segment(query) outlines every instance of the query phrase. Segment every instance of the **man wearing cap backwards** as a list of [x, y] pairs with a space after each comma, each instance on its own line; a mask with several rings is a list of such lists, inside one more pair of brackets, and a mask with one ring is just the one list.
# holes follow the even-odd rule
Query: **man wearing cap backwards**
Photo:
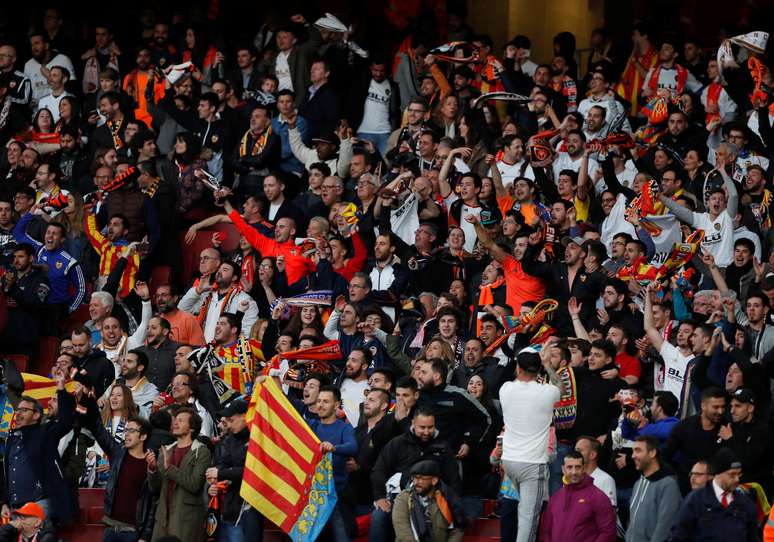
[[721, 427], [718, 434], [723, 446], [732, 450], [738, 457], [743, 467], [742, 482], [756, 482], [762, 485], [766, 491], [772, 486], [771, 468], [772, 464], [768, 451], [769, 435], [768, 425], [756, 419], [756, 412], [758, 404], [756, 395], [750, 390], [746, 388], [739, 388], [731, 397], [731, 406], [730, 411], [732, 422]]
[[[229, 403], [220, 414], [225, 421], [228, 434], [225, 438], [217, 443], [214, 455], [216, 464], [205, 471], [205, 478], [210, 485], [207, 493], [212, 496], [220, 494], [222, 498], [220, 530], [226, 540], [262, 540], [263, 526], [263, 518], [254, 508], [250, 507], [243, 511], [244, 500], [239, 496], [250, 433], [245, 420], [248, 404], [244, 399], [235, 399]], [[227, 485], [225, 493], [221, 492], [215, 484], [224, 481]]]
[[14, 518], [7, 524], [0, 527], [0, 542], [53, 542], [57, 540], [55, 532], [44, 524], [46, 518], [46, 514], [42, 507], [33, 502], [30, 502], [13, 511]]
[[410, 470], [412, 483], [398, 495], [393, 506], [393, 514], [392, 518], [396, 542], [411, 542], [429, 540], [436, 542], [458, 542], [463, 540], [464, 531], [459, 526], [459, 521], [462, 516], [461, 503], [457, 495], [441, 481], [441, 469], [438, 463], [431, 459], [418, 461]]
[[677, 521], [672, 530], [671, 542], [718, 540], [754, 542], [760, 539], [760, 533], [757, 523], [757, 513], [755, 503], [738, 487], [742, 473], [742, 464], [734, 452], [727, 448], [721, 448], [712, 459], [711, 463], [714, 479], [704, 487], [693, 491], [686, 497], [680, 509]]
[[[516, 380], [502, 385], [499, 396], [502, 407], [505, 426], [502, 458], [506, 473], [518, 491], [521, 498], [518, 511], [518, 529], [517, 542], [534, 542], [539, 525], [539, 516], [542, 504], [548, 494], [548, 448], [549, 428], [553, 419], [554, 405], [560, 398], [560, 382], [547, 354], [541, 357], [534, 349], [521, 350], [517, 357]], [[536, 380], [542, 364], [549, 376], [550, 384], [541, 384]]]
[[584, 456], [576, 451], [570, 451], [564, 458], [562, 470], [565, 483], [561, 489], [551, 497], [541, 522], [540, 540], [546, 542], [574, 540], [576, 542], [612, 542], [616, 540], [616, 515], [612, 504], [605, 494], [595, 486], [593, 478], [584, 472]]
[[43, 408], [37, 400], [28, 396], [22, 396], [14, 415], [15, 428], [8, 437], [4, 465], [5, 482], [1, 487], [2, 516], [9, 519], [11, 509], [29, 502], [34, 502], [47, 511], [47, 516], [53, 524], [66, 523], [73, 518], [77, 509], [77, 499], [62, 474], [63, 468], [58, 450], [59, 440], [72, 429], [75, 413], [74, 397], [64, 389], [64, 373], [57, 373], [55, 377], [57, 390], [58, 414], [56, 421], [41, 423]]

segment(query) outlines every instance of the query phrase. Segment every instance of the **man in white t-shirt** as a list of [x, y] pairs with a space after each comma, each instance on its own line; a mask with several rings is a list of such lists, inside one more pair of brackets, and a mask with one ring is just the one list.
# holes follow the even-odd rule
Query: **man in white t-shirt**
[[[503, 411], [504, 430], [502, 459], [506, 474], [520, 494], [517, 542], [529, 542], [535, 540], [541, 507], [548, 494], [548, 449], [549, 431], [554, 411], [554, 405], [560, 398], [560, 382], [546, 355], [541, 356], [531, 348], [521, 350], [517, 357], [516, 380], [502, 385], [499, 396]], [[538, 383], [537, 378], [542, 364], [549, 376], [550, 383], [544, 384]]]
[[48, 37], [43, 33], [35, 33], [30, 36], [31, 52], [32, 57], [25, 63], [24, 70], [24, 75], [30, 80], [32, 87], [32, 101], [36, 104], [46, 95], [50, 92], [48, 76], [50, 68], [54, 66], [60, 66], [66, 68], [70, 75], [71, 80], [76, 80], [75, 70], [71, 61], [68, 57], [60, 53], [52, 52], [49, 47]]
[[[567, 152], [559, 152], [556, 157], [552, 165], [555, 183], [557, 182], [561, 171], [567, 169], [577, 172], [580, 170], [585, 148], [585, 136], [580, 129], [569, 131], [566, 140], [566, 144]], [[598, 162], [592, 158], [588, 158], [587, 171], [590, 179], [595, 179], [595, 173], [599, 167]]]
[[40, 99], [37, 110], [46, 108], [51, 112], [54, 123], [58, 122], [60, 117], [59, 104], [63, 97], [71, 95], [65, 91], [65, 86], [70, 78], [70, 74], [67, 69], [60, 66], [53, 66], [49, 71], [49, 75], [48, 79], [49, 83], [50, 93]]
[[400, 98], [392, 95], [398, 87], [387, 78], [387, 66], [383, 61], [375, 59], [370, 64], [371, 77], [365, 99], [362, 120], [357, 130], [358, 138], [370, 141], [375, 145], [382, 155], [387, 151], [387, 141], [394, 128], [390, 116], [390, 108], [391, 100]]
[[[502, 159], [496, 162], [496, 166], [501, 175], [502, 183], [506, 188], [513, 183], [516, 177], [525, 177], [535, 181], [534, 171], [531, 166], [524, 156], [524, 143], [521, 137], [517, 135], [509, 135], [501, 138], [499, 149], [503, 151]], [[492, 176], [491, 168], [488, 176]]]
[[[654, 364], [654, 391], [669, 391], [680, 400], [685, 380], [688, 364], [694, 357], [690, 342], [690, 338], [694, 330], [694, 325], [688, 321], [681, 323], [678, 328], [676, 346], [671, 344], [656, 325], [655, 313], [661, 314], [665, 312], [659, 304], [654, 307], [650, 295], [647, 295], [645, 300], [644, 315], [644, 329], [652, 345], [659, 353], [663, 362]], [[666, 327], [671, 327], [667, 321]]]
[[344, 378], [339, 384], [342, 400], [342, 408], [350, 424], [354, 427], [358, 427], [360, 412], [360, 406], [365, 399], [364, 393], [368, 386], [368, 375], [367, 371], [372, 359], [370, 351], [364, 348], [357, 347], [353, 349], [350, 353], [345, 366]]
[[717, 267], [724, 268], [731, 264], [733, 256], [734, 234], [734, 221], [738, 206], [738, 195], [735, 184], [728, 175], [725, 169], [725, 161], [718, 159], [716, 171], [720, 173], [724, 182], [724, 189], [716, 189], [711, 192], [707, 206], [708, 212], [700, 213], [692, 212], [675, 201], [663, 195], [659, 195], [660, 201], [680, 220], [687, 223], [697, 229], [704, 230], [704, 237], [701, 243], [701, 248], [713, 255]]
[[574, 449], [584, 457], [584, 469], [587, 474], [592, 477], [595, 486], [608, 496], [613, 507], [617, 507], [616, 484], [612, 476], [603, 470], [599, 468], [598, 463], [601, 444], [595, 438], [587, 436], [580, 436], [577, 440]]

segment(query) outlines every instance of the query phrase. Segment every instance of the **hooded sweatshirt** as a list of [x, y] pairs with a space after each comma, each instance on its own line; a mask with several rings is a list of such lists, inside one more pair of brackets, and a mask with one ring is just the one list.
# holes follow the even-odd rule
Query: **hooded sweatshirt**
[[677, 481], [671, 472], [662, 467], [650, 476], [641, 476], [634, 486], [630, 504], [630, 522], [625, 538], [626, 542], [662, 542], [668, 539], [681, 504], [681, 495]]
[[616, 516], [615, 511], [608, 497], [594, 485], [593, 480], [590, 476], [585, 475], [578, 483], [565, 485], [555, 494], [551, 497], [541, 523], [540, 540], [547, 542], [571, 541], [576, 542], [614, 542], [616, 538]]

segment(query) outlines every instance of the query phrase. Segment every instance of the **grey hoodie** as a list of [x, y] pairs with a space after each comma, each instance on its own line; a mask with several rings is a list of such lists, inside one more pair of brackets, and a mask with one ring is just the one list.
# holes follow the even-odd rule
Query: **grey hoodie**
[[625, 538], [626, 542], [662, 542], [668, 539], [673, 524], [677, 517], [681, 502], [681, 494], [675, 477], [663, 467], [648, 477], [641, 476], [634, 486], [630, 506], [630, 522]]

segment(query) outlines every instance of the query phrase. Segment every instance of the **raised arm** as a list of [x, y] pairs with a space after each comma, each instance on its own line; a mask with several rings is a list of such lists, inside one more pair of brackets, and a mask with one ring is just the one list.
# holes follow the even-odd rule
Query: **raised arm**
[[664, 342], [662, 335], [655, 326], [652, 313], [652, 303], [651, 294], [653, 291], [652, 283], [647, 286], [645, 295], [644, 316], [644, 329], [648, 338], [655, 349], [660, 352], [662, 346]]
[[693, 213], [689, 210], [670, 198], [660, 194], [659, 199], [678, 219], [692, 226], [694, 225]]
[[726, 209], [726, 213], [734, 220], [736, 217], [739, 201], [738, 194], [735, 183], [731, 179], [726, 172], [724, 167], [719, 169], [719, 170], [724, 182], [728, 197]]
[[463, 218], [474, 225], [479, 242], [489, 253], [492, 258], [501, 263], [505, 260], [508, 255], [502, 248], [493, 241], [487, 232], [480, 223], [479, 217], [475, 215], [468, 215]]

